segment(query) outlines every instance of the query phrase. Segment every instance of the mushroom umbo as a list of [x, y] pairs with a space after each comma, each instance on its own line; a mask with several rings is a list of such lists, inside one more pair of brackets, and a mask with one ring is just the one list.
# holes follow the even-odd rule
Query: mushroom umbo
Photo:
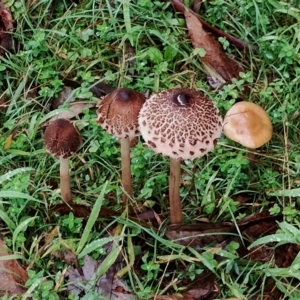
[[56, 119], [49, 124], [45, 131], [44, 136], [44, 142], [46, 150], [49, 153], [60, 160], [60, 183], [61, 195], [63, 199], [67, 202], [72, 202], [72, 197], [70, 185], [69, 164], [68, 159], [70, 156], [78, 151], [82, 144], [82, 139], [77, 129], [69, 120], [63, 119]]
[[105, 131], [114, 136], [120, 138], [121, 146], [122, 183], [125, 192], [123, 195], [123, 203], [127, 203], [128, 197], [132, 197], [132, 182], [131, 177], [130, 154], [130, 141], [136, 137], [139, 132], [138, 117], [139, 112], [146, 99], [144, 95], [134, 90], [126, 88], [119, 88], [102, 98], [98, 105], [97, 114], [97, 121]]
[[156, 152], [170, 157], [169, 197], [170, 205], [170, 215], [171, 223], [182, 223], [182, 214], [179, 190], [180, 182], [180, 165], [181, 159], [187, 159], [191, 160], [201, 157], [211, 150], [213, 150], [222, 131], [222, 118], [219, 111], [211, 100], [201, 92], [189, 89], [181, 88], [177, 88], [164, 91], [151, 96], [144, 104], [140, 112], [139, 119], [140, 131], [144, 139], [146, 144]]
[[272, 124], [265, 110], [258, 105], [250, 102], [245, 101], [241, 101], [233, 105], [228, 111], [225, 116], [224, 121], [224, 125], [223, 130], [225, 135], [230, 139], [241, 144], [243, 146], [251, 149], [255, 149], [260, 147], [264, 144], [268, 142], [272, 137]]

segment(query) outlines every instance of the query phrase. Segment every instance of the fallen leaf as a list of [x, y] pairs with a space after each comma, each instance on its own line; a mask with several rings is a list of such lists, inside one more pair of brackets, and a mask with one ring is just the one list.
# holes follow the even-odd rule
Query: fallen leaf
[[109, 298], [107, 299], [116, 300], [137, 300], [136, 296], [132, 293], [124, 282], [120, 279], [115, 276], [117, 270], [116, 263], [118, 264], [118, 261], [115, 263], [110, 268], [102, 277], [96, 281], [95, 287], [93, 284], [96, 273], [99, 266], [101, 263], [100, 261], [99, 263], [90, 256], [86, 255], [84, 259], [84, 263], [82, 267], [82, 276], [77, 269], [69, 268], [66, 274], [68, 277], [68, 289], [72, 294], [77, 295], [81, 294], [85, 290], [87, 292], [94, 286], [94, 291], [102, 294], [100, 295]]
[[219, 37], [223, 37], [227, 39], [230, 43], [234, 45], [238, 48], [242, 50], [248, 49], [252, 49], [252, 51], [257, 51], [259, 46], [255, 45], [249, 45], [237, 38], [215, 27], [214, 27], [200, 18], [200, 16], [195, 13], [190, 9], [187, 8], [182, 2], [182, 0], [169, 0], [172, 4], [174, 8], [177, 12], [183, 13], [187, 11], [188, 11], [194, 15], [200, 21], [204, 28], [212, 33], [216, 36]]
[[198, 250], [202, 249], [204, 245], [207, 245], [213, 243], [220, 243], [228, 239], [228, 233], [236, 233], [236, 227], [231, 223], [198, 223], [196, 224], [172, 225], [168, 226], [166, 233], [167, 238], [181, 245], [188, 246], [192, 247]]
[[70, 102], [74, 102], [75, 99], [73, 94], [72, 96], [72, 92], [73, 90], [72, 88], [68, 86], [64, 86], [62, 89], [62, 90], [55, 99], [52, 100], [51, 105], [51, 109], [54, 110], [59, 108], [59, 106], [64, 104], [67, 100]]
[[191, 5], [192, 10], [196, 13], [199, 13], [201, 6], [201, 5], [203, 1], [201, 0], [193, 0], [192, 4]]
[[13, 21], [11, 13], [9, 9], [0, 4], [0, 55], [4, 54], [3, 48], [9, 51], [13, 51], [13, 41], [12, 37], [10, 33], [13, 29]]
[[220, 84], [231, 83], [233, 78], [240, 78], [239, 73], [245, 71], [239, 64], [224, 53], [220, 44], [211, 36], [204, 31], [201, 23], [195, 15], [188, 11], [187, 10], [184, 14], [186, 21], [187, 26], [192, 43], [195, 48], [201, 48], [205, 50], [205, 56], [201, 58], [205, 69], [215, 82], [220, 82]]
[[[27, 272], [22, 268], [16, 260], [4, 260], [0, 259], [0, 296], [9, 295], [23, 294], [26, 290], [24, 286], [28, 278]], [[10, 254], [4, 242], [0, 238], [0, 257], [6, 258], [4, 257]]]
[[7, 151], [10, 147], [12, 143], [13, 139], [13, 134], [11, 134], [6, 138], [5, 143], [3, 149], [5, 151]]
[[82, 113], [84, 109], [91, 108], [96, 106], [96, 104], [88, 103], [75, 102], [75, 103], [70, 104], [68, 108], [68, 111], [64, 111], [57, 114], [51, 118], [44, 122], [39, 126], [44, 127], [48, 126], [52, 121], [53, 121], [59, 118], [67, 119], [71, 119], [76, 116], [77, 116]]
[[67, 265], [74, 266], [78, 269], [79, 269], [79, 266], [77, 258], [76, 253], [68, 249], [66, 249], [64, 250], [58, 251], [53, 253], [53, 256], [57, 258], [58, 259], [63, 260]]
[[[206, 223], [201, 223], [173, 225], [168, 226], [165, 234], [169, 239], [174, 241], [179, 244], [186, 246], [190, 246], [196, 249], [200, 249], [208, 244], [215, 243], [221, 243], [228, 239], [228, 233], [238, 233], [237, 228], [235, 224], [230, 222], [222, 223]], [[262, 234], [264, 232], [269, 233], [269, 227], [265, 228], [261, 226], [262, 222], [267, 222], [268, 226], [272, 227], [275, 221], [280, 219], [283, 217], [281, 215], [277, 216], [270, 216], [269, 211], [265, 210], [260, 213], [251, 215], [244, 218], [238, 221], [237, 224], [240, 232], [248, 230], [252, 227], [257, 225], [256, 229], [252, 231]]]
[[[62, 215], [66, 215], [72, 212], [76, 218], [83, 218], [87, 219], [90, 215], [91, 211], [90, 207], [80, 204], [68, 204], [62, 203], [54, 206], [50, 207], [50, 211], [51, 210], [53, 215], [53, 213], [59, 213]], [[129, 214], [129, 219], [141, 225], [141, 226], [150, 227], [155, 230], [159, 225], [161, 222], [158, 216], [154, 215], [154, 218], [148, 219], [144, 216], [141, 215], [134, 212], [133, 212]], [[102, 207], [99, 213], [99, 217], [103, 217], [107, 218], [109, 217], [120, 216], [122, 212], [115, 211], [111, 209], [103, 207]], [[148, 222], [154, 222], [150, 224], [149, 226]], [[143, 220], [143, 218], [146, 218], [146, 221]]]
[[[103, 82], [96, 82], [92, 84], [91, 85], [89, 89], [89, 91], [94, 95], [92, 96], [100, 98], [103, 96], [117, 89], [112, 86]], [[60, 76], [60, 77], [65, 85], [70, 87], [73, 88], [77, 88], [81, 86], [81, 82], [76, 81]]]
[[59, 236], [59, 226], [55, 226], [50, 233], [46, 233], [44, 237], [44, 243], [43, 247], [45, 248], [46, 247], [52, 242], [55, 237]]
[[[79, 204], [68, 204], [62, 203], [51, 207], [50, 210], [54, 213], [59, 213], [63, 215], [66, 215], [72, 212], [76, 218], [87, 218], [89, 217], [91, 212], [91, 208], [85, 205]], [[99, 217], [106, 217], [119, 216], [122, 214], [120, 213], [115, 211], [104, 207], [102, 207], [100, 212], [99, 213]]]
[[188, 285], [186, 290], [181, 294], [183, 295], [163, 295], [159, 296], [157, 295], [152, 297], [151, 299], [156, 300], [199, 300], [197, 299], [206, 300], [211, 300], [216, 298], [219, 293], [219, 288], [215, 283], [215, 276], [211, 273], [201, 273], [203, 274], [197, 276], [192, 283]]

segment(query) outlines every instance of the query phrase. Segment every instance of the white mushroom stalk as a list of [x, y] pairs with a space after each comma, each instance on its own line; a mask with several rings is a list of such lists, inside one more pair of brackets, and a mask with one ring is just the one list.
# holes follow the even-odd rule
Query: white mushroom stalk
[[139, 133], [138, 120], [138, 115], [140, 110], [146, 99], [144, 95], [131, 89], [124, 88], [120, 88], [105, 96], [99, 103], [97, 113], [97, 121], [105, 131], [114, 136], [120, 138], [121, 146], [122, 181], [124, 191], [123, 198], [123, 204], [128, 203], [128, 198], [132, 198], [132, 182], [130, 156], [130, 141]]
[[178, 88], [171, 90], [167, 90], [151, 96], [143, 106], [140, 112], [139, 119], [140, 131], [147, 145], [155, 151], [171, 158], [170, 167], [169, 190], [170, 212], [170, 218], [172, 224], [183, 222], [180, 198], [180, 161], [188, 159], [192, 160], [201, 157], [215, 148], [216, 143], [222, 132], [222, 118], [219, 111], [211, 100], [202, 93], [190, 89]]

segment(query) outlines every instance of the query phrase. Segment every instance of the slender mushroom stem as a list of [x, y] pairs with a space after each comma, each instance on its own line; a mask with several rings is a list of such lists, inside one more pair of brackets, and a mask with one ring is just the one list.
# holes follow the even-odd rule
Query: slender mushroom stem
[[69, 203], [72, 202], [72, 197], [70, 185], [69, 165], [69, 163], [68, 158], [64, 158], [60, 157], [60, 183], [61, 195], [64, 200]]
[[171, 224], [173, 224], [182, 223], [183, 219], [182, 214], [180, 196], [179, 190], [180, 182], [180, 171], [181, 161], [180, 159], [170, 158], [170, 169], [169, 186], [169, 190], [170, 212], [170, 216]]
[[127, 138], [121, 138], [121, 155], [122, 175], [122, 184], [124, 189], [123, 198], [123, 204], [126, 205], [128, 201], [128, 198], [132, 196], [132, 182], [131, 173], [130, 152], [130, 140], [127, 136]]

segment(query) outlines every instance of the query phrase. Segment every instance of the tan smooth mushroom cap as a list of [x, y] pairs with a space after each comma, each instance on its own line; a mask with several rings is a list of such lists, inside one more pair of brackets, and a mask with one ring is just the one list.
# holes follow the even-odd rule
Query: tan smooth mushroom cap
[[76, 128], [69, 120], [65, 119], [57, 119], [52, 121], [46, 129], [44, 135], [44, 142], [46, 150], [49, 153], [53, 156], [57, 158], [67, 158], [78, 151], [81, 146], [82, 142], [81, 136]]
[[273, 130], [271, 122], [265, 110], [256, 104], [247, 101], [243, 101], [235, 104], [228, 110], [224, 119], [224, 125], [223, 130], [225, 135], [230, 139], [241, 144], [243, 146], [251, 149], [255, 149], [260, 147], [271, 139]]
[[208, 152], [214, 149], [216, 143], [222, 132], [222, 118], [219, 111], [213, 102], [201, 92], [184, 88], [177, 88], [160, 92], [151, 96], [144, 104], [140, 112], [139, 119], [140, 131], [147, 145], [151, 147], [156, 152], [177, 159], [188, 159], [192, 160], [203, 156]]
[[126, 88], [120, 88], [110, 93], [101, 100], [98, 106], [97, 113], [97, 121], [105, 131], [112, 135], [116, 137], [133, 139], [139, 132], [138, 119], [138, 115], [140, 110], [146, 99], [144, 95], [134, 90]]

